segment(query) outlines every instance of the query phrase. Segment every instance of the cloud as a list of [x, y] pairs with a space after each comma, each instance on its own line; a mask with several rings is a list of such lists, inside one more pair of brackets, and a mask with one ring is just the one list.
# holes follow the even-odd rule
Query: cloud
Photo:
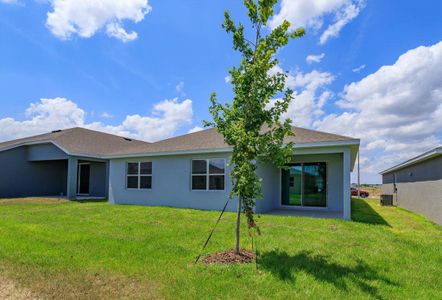
[[132, 41], [137, 38], [137, 33], [133, 31], [129, 33], [123, 28], [123, 21], [128, 20], [137, 23], [143, 20], [145, 15], [151, 11], [151, 7], [147, 0], [51, 0], [52, 11], [47, 13], [46, 25], [55, 36], [63, 40], [70, 39], [73, 35], [77, 35], [83, 38], [89, 38], [101, 29], [105, 29], [108, 36], [116, 38], [124, 42]]
[[316, 63], [320, 63], [325, 56], [325, 53], [322, 53], [318, 55], [308, 55], [306, 58], [306, 62], [310, 64], [314, 62]]
[[340, 11], [336, 14], [335, 19], [335, 23], [329, 25], [327, 29], [324, 31], [320, 37], [320, 41], [319, 42], [321, 45], [327, 42], [330, 38], [339, 36], [339, 34], [343, 27], [347, 24], [353, 19], [358, 16], [360, 12], [364, 7], [365, 3], [361, 1], [346, 5], [342, 7]]
[[360, 66], [352, 69], [352, 72], [357, 73], [361, 72], [364, 68], [365, 70], [366, 65], [364, 64]]
[[113, 115], [106, 112], [103, 112], [100, 116], [103, 118], [107, 119], [111, 119], [115, 117]]
[[126, 136], [147, 141], [155, 141], [173, 136], [180, 127], [191, 124], [193, 116], [192, 102], [189, 98], [181, 102], [176, 99], [169, 100], [165, 100], [154, 105], [151, 116], [143, 116], [138, 114], [126, 116], [122, 123], [118, 125], [107, 125], [101, 122], [94, 122], [90, 123], [86, 122], [86, 112], [82, 109], [74, 102], [65, 98], [56, 98], [52, 99], [42, 99], [38, 102], [30, 104], [25, 113], [25, 120], [17, 120], [13, 118], [6, 118], [0, 119], [0, 141], [9, 140], [34, 135], [59, 129], [64, 129], [74, 127], [83, 127], [119, 135]]
[[232, 79], [230, 75], [226, 76], [224, 79], [225, 83], [230, 83]]
[[[286, 87], [292, 89], [294, 92], [294, 98], [289, 105], [287, 112], [283, 117], [292, 119], [294, 125], [304, 127], [312, 127], [314, 122], [324, 114], [323, 107], [333, 94], [327, 88], [334, 80], [335, 78], [331, 73], [314, 70], [308, 73], [296, 72], [287, 72]], [[280, 66], [277, 66], [269, 73], [284, 72]]]
[[323, 27], [325, 18], [333, 15], [336, 22], [329, 26], [321, 36], [320, 41], [321, 44], [325, 43], [330, 37], [338, 36], [340, 31], [349, 21], [357, 16], [364, 6], [365, 0], [299, 0], [295, 1], [291, 0], [282, 0], [280, 11], [270, 20], [269, 25], [272, 29], [280, 25], [285, 20], [290, 21], [292, 29], [302, 27], [316, 31]]
[[432, 46], [420, 46], [401, 55], [393, 65], [384, 66], [361, 80], [345, 86], [341, 100], [336, 103], [345, 111], [339, 114], [331, 114], [314, 124], [315, 128], [347, 135], [362, 138], [362, 152], [371, 159], [363, 166], [365, 171], [372, 178], [381, 178], [375, 174], [386, 168], [438, 145], [441, 144], [442, 122], [442, 68], [434, 67], [442, 65], [442, 41]]
[[180, 81], [176, 86], [175, 88], [179, 95], [181, 96], [185, 96], [187, 94], [184, 91], [184, 85], [185, 85], [183, 81]]
[[124, 42], [127, 42], [135, 40], [138, 36], [139, 35], [135, 32], [127, 33], [123, 27], [119, 24], [115, 23], [111, 23], [106, 26], [106, 33], [110, 36], [119, 39]]
[[204, 128], [199, 126], [196, 126], [194, 127], [187, 132], [189, 133], [193, 133], [198, 132], [204, 130]]

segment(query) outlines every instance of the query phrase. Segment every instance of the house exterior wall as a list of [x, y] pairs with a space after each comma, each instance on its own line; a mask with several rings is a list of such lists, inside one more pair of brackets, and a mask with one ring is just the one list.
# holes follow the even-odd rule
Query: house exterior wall
[[0, 198], [14, 197], [41, 196], [66, 195], [67, 169], [67, 160], [58, 160], [41, 162], [39, 161], [28, 161], [28, 155], [34, 150], [30, 150], [35, 146], [29, 147], [24, 146], [0, 152]]
[[107, 166], [108, 162], [91, 162], [90, 165], [90, 196], [95, 197], [105, 197], [107, 194]]
[[[228, 174], [232, 168], [226, 167], [225, 191], [191, 191], [191, 165], [192, 159], [221, 158], [229, 160], [229, 153], [218, 153], [214, 154], [204, 154], [172, 156], [151, 157], [131, 159], [113, 159], [110, 161], [109, 178], [109, 202], [117, 204], [128, 204], [177, 207], [202, 209], [209, 210], [221, 210], [224, 206], [229, 196], [229, 193], [232, 187]], [[152, 162], [152, 189], [148, 190], [134, 190], [126, 189], [126, 162], [137, 162], [138, 161]], [[237, 203], [236, 200], [231, 200], [227, 209], [229, 211], [235, 211]]]
[[[228, 198], [232, 187], [229, 174], [232, 168], [226, 167], [226, 191], [191, 191], [191, 159], [208, 158], [224, 158], [227, 162], [231, 154], [227, 153], [219, 154], [212, 154], [184, 155], [140, 158], [134, 159], [114, 159], [110, 160], [109, 193], [109, 199], [111, 203], [180, 207], [211, 210], [221, 210]], [[292, 158], [294, 162], [327, 162], [327, 187], [328, 205], [327, 210], [338, 211], [343, 211], [343, 156], [341, 152], [332, 154], [296, 155]], [[281, 208], [281, 170], [268, 163], [259, 163], [258, 170], [258, 175], [262, 180], [263, 199], [257, 200], [256, 211], [260, 213]], [[126, 190], [126, 162], [152, 161], [152, 190]], [[226, 210], [231, 211], [236, 211], [237, 200], [233, 199]]]
[[[61, 150], [52, 144], [42, 144], [40, 145], [23, 146], [0, 152], [0, 198], [15, 197], [44, 196], [66, 196], [70, 199], [75, 199], [77, 195], [77, 177], [78, 163], [82, 158], [68, 156]], [[108, 189], [107, 187], [108, 179], [107, 175], [108, 161], [89, 161], [90, 165], [90, 197], [106, 197]]]
[[37, 161], [58, 160], [63, 160], [68, 159], [68, 155], [60, 149], [54, 145], [49, 143], [50, 144], [43, 144], [28, 146], [27, 160], [32, 161]]
[[344, 196], [343, 191], [343, 177], [344, 173], [343, 168], [343, 153], [331, 153], [329, 154], [316, 154], [294, 155], [292, 161], [294, 163], [321, 162], [327, 163], [327, 209], [333, 211], [343, 211], [343, 200]]
[[[394, 203], [399, 206], [404, 208], [424, 215], [433, 221], [442, 225], [442, 156], [439, 156], [404, 168], [396, 171], [384, 174], [383, 177], [382, 194], [394, 194]], [[394, 193], [394, 176], [396, 176], [396, 185], [397, 193]]]

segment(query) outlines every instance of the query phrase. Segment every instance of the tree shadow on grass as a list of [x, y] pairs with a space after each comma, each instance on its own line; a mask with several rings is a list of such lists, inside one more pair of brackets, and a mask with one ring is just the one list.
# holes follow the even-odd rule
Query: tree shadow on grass
[[333, 262], [329, 262], [326, 256], [318, 255], [314, 255], [307, 251], [302, 251], [295, 255], [290, 255], [282, 251], [274, 250], [272, 251], [263, 253], [259, 255], [258, 262], [258, 267], [269, 271], [283, 281], [295, 283], [295, 273], [304, 272], [314, 277], [317, 281], [331, 284], [343, 291], [349, 291], [348, 284], [351, 282], [363, 292], [377, 299], [384, 299], [379, 293], [379, 289], [371, 283], [375, 281], [380, 281], [384, 284], [398, 286], [398, 284], [381, 275], [362, 260], [358, 259], [355, 266], [346, 266]]
[[378, 213], [368, 204], [366, 200], [352, 199], [352, 221], [369, 224], [380, 225], [391, 227], [389, 223]]

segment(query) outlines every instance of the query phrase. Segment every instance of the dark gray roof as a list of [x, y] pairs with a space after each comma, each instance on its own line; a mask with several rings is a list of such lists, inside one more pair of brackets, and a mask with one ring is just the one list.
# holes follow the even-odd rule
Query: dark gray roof
[[77, 127], [75, 128], [67, 129], [20, 139], [6, 142], [0, 143], [0, 151], [6, 149], [22, 145], [37, 143], [52, 142], [54, 143], [70, 154], [101, 157], [113, 154], [114, 153], [123, 151], [132, 147], [147, 147], [150, 143], [126, 138], [114, 135], [96, 131]]
[[[152, 143], [135, 140], [87, 129], [77, 128], [68, 129], [2, 143], [0, 143], [0, 151], [25, 144], [35, 143], [52, 142], [59, 146], [70, 154], [103, 157], [114, 157], [130, 155], [160, 153], [177, 152], [185, 152], [211, 150], [229, 149], [230, 147], [225, 143], [222, 135], [212, 128]], [[360, 142], [353, 138], [297, 127], [293, 127], [295, 135], [286, 139], [286, 142], [295, 142], [297, 145], [330, 142], [332, 143], [337, 142], [353, 141], [358, 144]]]
[[[228, 149], [229, 145], [226, 144], [222, 135], [218, 133], [215, 128], [208, 129], [193, 133], [183, 135], [156, 142], [145, 146], [138, 146], [126, 149], [118, 153], [114, 153], [114, 155], [129, 155], [147, 153], [175, 152], [184, 151], [200, 151], [210, 149]], [[344, 136], [318, 131], [297, 127], [293, 127], [295, 135], [287, 138], [285, 142], [293, 142], [297, 144], [306, 144], [328, 142], [353, 141], [358, 141], [356, 139]]]

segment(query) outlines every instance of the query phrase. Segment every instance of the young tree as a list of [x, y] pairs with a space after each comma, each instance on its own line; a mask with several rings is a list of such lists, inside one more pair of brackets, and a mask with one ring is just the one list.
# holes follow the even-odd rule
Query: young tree
[[231, 174], [233, 188], [230, 197], [238, 197], [238, 205], [236, 231], [236, 255], [240, 252], [240, 222], [241, 210], [246, 214], [248, 227], [259, 230], [254, 219], [255, 199], [262, 198], [260, 178], [256, 174], [258, 159], [270, 161], [278, 167], [282, 168], [288, 163], [293, 152], [293, 143], [284, 144], [284, 139], [288, 136], [293, 134], [290, 120], [281, 121], [281, 117], [287, 110], [289, 104], [292, 99], [293, 91], [285, 88], [286, 74], [274, 71], [279, 62], [275, 57], [277, 51], [288, 43], [290, 39], [297, 38], [305, 35], [302, 28], [289, 32], [290, 23], [285, 21], [278, 27], [270, 31], [265, 27], [274, 12], [273, 8], [278, 0], [244, 0], [252, 27], [253, 35], [252, 41], [246, 37], [244, 24], [235, 24], [230, 17], [229, 13], [225, 11], [225, 19], [222, 27], [233, 36], [233, 48], [241, 53], [242, 57], [239, 67], [233, 67], [229, 71], [235, 96], [231, 104], [223, 104], [218, 101], [215, 92], [211, 96], [211, 103], [210, 112], [213, 117], [213, 122], [206, 122], [206, 126], [214, 126], [224, 136], [225, 142], [233, 147], [233, 151], [230, 163], [233, 167]]

